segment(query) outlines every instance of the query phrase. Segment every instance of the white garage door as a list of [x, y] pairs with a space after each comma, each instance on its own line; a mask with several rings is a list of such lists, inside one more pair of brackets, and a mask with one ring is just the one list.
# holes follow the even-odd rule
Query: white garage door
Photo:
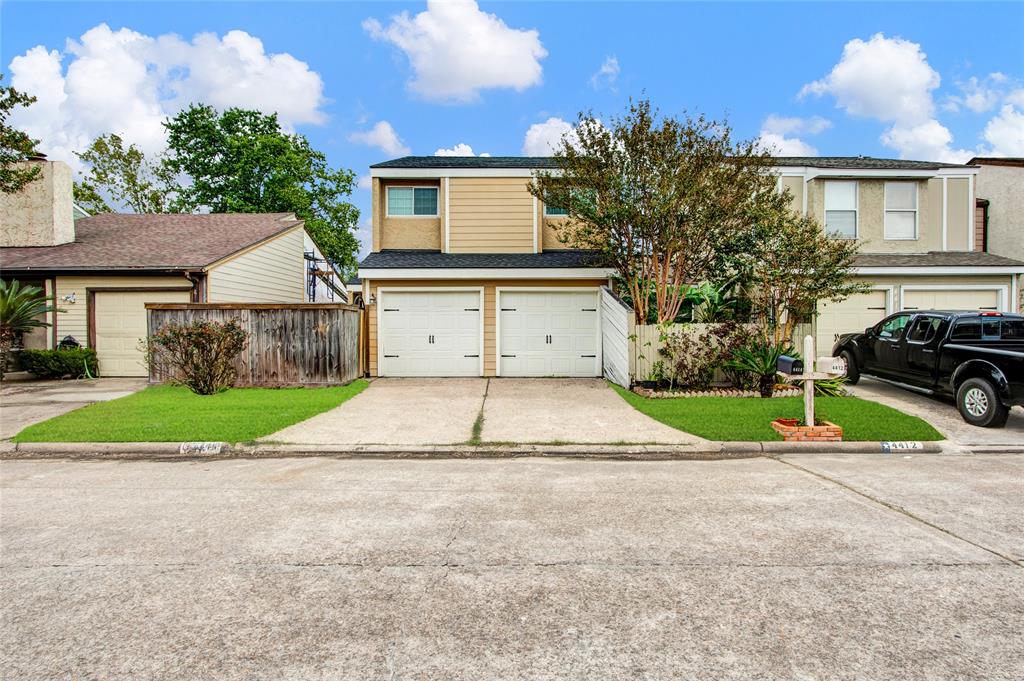
[[549, 292], [528, 291], [520, 292], [507, 290], [500, 292], [498, 297], [500, 332], [500, 376], [538, 377], [549, 376], [592, 377], [601, 375], [599, 344], [599, 291]]
[[816, 352], [822, 356], [830, 354], [834, 344], [841, 334], [862, 332], [887, 315], [887, 294], [883, 289], [853, 296], [840, 302], [823, 302], [818, 305], [816, 344]]
[[902, 304], [904, 310], [925, 310], [929, 309], [944, 310], [999, 310], [999, 290], [973, 290], [953, 289], [931, 290], [904, 290]]
[[380, 343], [380, 376], [481, 376], [481, 296], [478, 290], [468, 291], [430, 291], [414, 292], [382, 291], [378, 296]]
[[156, 291], [110, 292], [96, 291], [93, 301], [94, 305], [95, 342], [100, 374], [107, 377], [148, 376], [139, 342], [147, 337], [147, 314], [144, 303], [153, 302], [190, 302], [190, 291]]

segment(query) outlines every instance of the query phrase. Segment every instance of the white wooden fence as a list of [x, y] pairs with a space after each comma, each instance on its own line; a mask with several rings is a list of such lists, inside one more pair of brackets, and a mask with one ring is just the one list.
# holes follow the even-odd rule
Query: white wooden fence
[[635, 319], [634, 311], [607, 287], [602, 287], [601, 294], [602, 316], [602, 336], [603, 376], [608, 380], [627, 388], [630, 386], [630, 373], [632, 344], [631, 339]]

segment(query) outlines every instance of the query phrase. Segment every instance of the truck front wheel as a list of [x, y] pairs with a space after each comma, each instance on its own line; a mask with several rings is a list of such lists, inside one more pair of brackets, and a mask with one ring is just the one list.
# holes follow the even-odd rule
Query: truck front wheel
[[860, 376], [860, 371], [853, 353], [848, 350], [844, 350], [840, 355], [846, 364], [846, 382], [850, 385], [855, 385], [859, 382]]
[[957, 392], [957, 406], [962, 417], [970, 424], [982, 427], [1003, 427], [1007, 421], [1009, 410], [1001, 401], [992, 383], [982, 378], [972, 378], [963, 382]]

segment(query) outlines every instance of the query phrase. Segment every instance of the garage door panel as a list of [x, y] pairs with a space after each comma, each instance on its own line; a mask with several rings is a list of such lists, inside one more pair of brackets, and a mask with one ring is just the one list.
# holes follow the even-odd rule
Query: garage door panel
[[379, 374], [385, 376], [480, 376], [480, 327], [481, 317], [479, 291], [391, 292], [383, 291], [381, 298], [383, 310], [380, 323], [381, 363]]
[[876, 290], [853, 296], [837, 303], [831, 302], [823, 302], [818, 305], [816, 347], [819, 354], [828, 354], [841, 334], [861, 332], [866, 328], [873, 325], [887, 315], [887, 293], [883, 290]]
[[998, 290], [992, 289], [985, 289], [979, 290], [950, 288], [938, 290], [903, 290], [903, 309], [908, 310], [940, 309], [951, 310], [998, 310], [1000, 295]]
[[[600, 374], [599, 360], [596, 356], [599, 317], [596, 311], [598, 300], [597, 292], [540, 291], [520, 292], [502, 291], [500, 297], [500, 373], [504, 376], [595, 376]], [[585, 358], [581, 354], [594, 355]]]
[[190, 302], [190, 291], [107, 291], [97, 290], [92, 298], [95, 342], [100, 375], [109, 377], [128, 376], [140, 377], [148, 375], [141, 344], [148, 334], [147, 313], [145, 307], [146, 302]]

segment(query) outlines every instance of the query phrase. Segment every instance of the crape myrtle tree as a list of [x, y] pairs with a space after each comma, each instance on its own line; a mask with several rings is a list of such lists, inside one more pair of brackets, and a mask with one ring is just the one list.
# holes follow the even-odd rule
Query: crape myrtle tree
[[12, 127], [8, 121], [11, 114], [17, 107], [27, 107], [36, 101], [35, 97], [18, 91], [13, 87], [3, 85], [3, 74], [0, 74], [0, 193], [11, 194], [19, 192], [23, 187], [37, 178], [41, 172], [38, 166], [25, 167], [16, 165], [38, 153], [37, 148], [38, 142], [25, 133]]
[[591, 113], [581, 113], [573, 137], [566, 136], [554, 153], [556, 169], [537, 172], [529, 192], [549, 204], [568, 208], [569, 218], [559, 229], [559, 238], [573, 247], [598, 251], [604, 263], [617, 269], [632, 300], [638, 324], [648, 323], [650, 305], [658, 323], [669, 323], [677, 317], [690, 283], [725, 279], [728, 262], [749, 235], [760, 197], [777, 191], [771, 156], [752, 141], [734, 141], [729, 125], [700, 116], [663, 116], [646, 100], [632, 101], [625, 113], [604, 124]]
[[306, 229], [324, 254], [346, 274], [355, 271], [358, 246], [354, 233], [360, 212], [347, 199], [354, 189], [355, 174], [348, 170], [330, 168], [323, 153], [312, 148], [305, 136], [283, 131], [276, 115], [235, 108], [220, 112], [206, 105], [192, 105], [164, 123], [167, 133], [167, 150], [157, 158], [146, 158], [142, 151], [113, 134], [98, 137], [79, 157], [90, 165], [82, 181], [75, 185], [76, 198], [88, 211], [108, 212], [107, 198], [136, 212], [191, 212], [293, 213], [305, 221]]

